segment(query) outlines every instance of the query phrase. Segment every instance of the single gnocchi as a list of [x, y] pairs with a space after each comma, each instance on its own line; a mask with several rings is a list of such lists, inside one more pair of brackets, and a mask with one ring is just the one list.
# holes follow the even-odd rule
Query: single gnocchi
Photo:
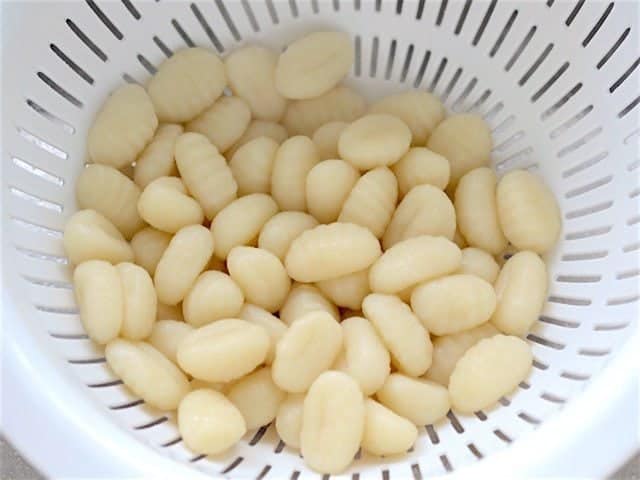
[[272, 378], [270, 367], [262, 367], [239, 380], [233, 383], [226, 393], [228, 399], [238, 408], [246, 422], [247, 429], [252, 430], [268, 424], [275, 419], [280, 405], [286, 396], [286, 393], [279, 388], [274, 382]]
[[420, 146], [424, 145], [434, 129], [444, 118], [445, 114], [445, 109], [441, 102], [433, 95], [425, 91], [416, 91], [418, 90], [399, 93], [385, 97], [371, 105], [369, 112], [378, 114], [383, 113], [395, 116], [404, 122], [411, 130], [413, 146]]
[[302, 427], [303, 413], [305, 394], [288, 394], [284, 401], [280, 404], [275, 421], [275, 427], [279, 436], [286, 445], [296, 449], [300, 449], [300, 434]]
[[310, 213], [322, 223], [330, 223], [337, 220], [344, 204], [360, 177], [359, 172], [347, 162], [337, 159], [323, 160], [314, 166], [309, 172], [306, 178], [306, 189], [305, 189], [307, 208]]
[[120, 87], [110, 95], [97, 115], [88, 133], [87, 145], [90, 159], [96, 163], [111, 166], [118, 169], [133, 163], [138, 155], [152, 138], [158, 125], [158, 120], [152, 102], [144, 88], [135, 84], [128, 84]]
[[287, 131], [292, 135], [301, 135], [312, 136], [317, 129], [328, 122], [334, 121], [351, 122], [363, 115], [366, 109], [366, 101], [362, 96], [346, 86], [339, 86], [316, 98], [290, 102], [285, 112], [282, 122]]
[[357, 382], [365, 396], [371, 395], [381, 388], [390, 372], [390, 355], [371, 323], [367, 319], [360, 317], [351, 317], [344, 320], [341, 324], [343, 335], [343, 348], [341, 365], [340, 369], [351, 376]]
[[332, 279], [320, 281], [316, 283], [321, 292], [337, 306], [356, 310], [360, 309], [364, 298], [371, 292], [369, 284], [369, 270], [363, 270], [354, 273]]
[[367, 229], [358, 225], [347, 223], [333, 223], [328, 225], [320, 225], [304, 232], [292, 242], [285, 259], [285, 266], [290, 277], [299, 282], [315, 282], [335, 278], [366, 269], [381, 255], [381, 247], [375, 236]]
[[171, 241], [172, 235], [166, 232], [161, 231], [151, 227], [146, 227], [135, 234], [131, 240], [130, 244], [134, 254], [135, 262], [144, 268], [153, 276], [159, 261]]
[[162, 124], [157, 129], [155, 135], [135, 161], [133, 181], [142, 189], [155, 179], [165, 176], [176, 176], [178, 172], [177, 169], [174, 156], [174, 148], [176, 140], [183, 132], [183, 126], [176, 124]]
[[403, 240], [421, 235], [441, 236], [451, 240], [454, 236], [456, 228], [456, 214], [453, 204], [444, 192], [431, 185], [419, 185], [410, 190], [400, 203], [394, 213], [382, 238], [384, 248], [388, 249]]
[[138, 265], [128, 262], [123, 262], [116, 266], [121, 282], [123, 294], [123, 317], [120, 336], [130, 340], [141, 340], [147, 338], [151, 333], [156, 319], [157, 301], [157, 295], [151, 277], [147, 271]]
[[375, 394], [379, 402], [397, 414], [409, 420], [418, 427], [432, 424], [445, 417], [450, 408], [449, 393], [446, 388], [436, 383], [426, 380], [414, 378], [398, 373], [393, 373], [387, 379], [384, 386]]
[[323, 311], [331, 315], [338, 322], [340, 318], [339, 311], [333, 303], [326, 298], [318, 288], [312, 285], [304, 284], [298, 284], [293, 286], [279, 312], [280, 318], [285, 324], [290, 325], [307, 313], [314, 311]]
[[356, 382], [344, 373], [330, 371], [323, 374], [313, 383], [304, 401], [302, 427], [300, 437], [301, 452], [307, 464], [313, 469], [321, 473], [337, 474], [343, 471], [352, 461], [360, 446], [364, 430], [365, 418], [364, 400]]
[[531, 369], [533, 360], [531, 349], [528, 343], [517, 337], [499, 334], [482, 340], [472, 347], [458, 360], [449, 380], [449, 392], [452, 408], [462, 413], [470, 413], [490, 407], [502, 397], [515, 389], [528, 375]]
[[75, 268], [73, 275], [74, 291], [80, 315], [80, 319], [89, 337], [98, 344], [106, 344], [117, 337], [121, 329], [124, 318], [124, 294], [120, 277], [117, 268], [104, 260], [90, 260], [79, 265]]
[[179, 177], [161, 177], [148, 184], [140, 196], [138, 203], [138, 212], [144, 220], [158, 230], [170, 233], [174, 233], [186, 226], [203, 223], [204, 213], [202, 208], [198, 202], [188, 195], [187, 190]]
[[369, 279], [371, 290], [375, 292], [391, 294], [400, 292], [419, 283], [455, 272], [459, 268], [461, 260], [461, 253], [459, 248], [452, 242], [445, 238], [424, 235], [403, 240], [387, 250], [372, 266], [369, 273]]
[[258, 247], [269, 251], [275, 255], [283, 262], [292, 242], [303, 232], [317, 226], [319, 222], [312, 216], [303, 212], [291, 211], [280, 212], [271, 217], [263, 226], [258, 238]]
[[432, 185], [440, 190], [444, 190], [448, 184], [450, 175], [450, 168], [448, 160], [443, 156], [423, 147], [413, 147], [396, 163], [390, 167], [397, 178], [400, 196], [403, 197], [416, 186], [426, 184]]
[[361, 442], [363, 450], [375, 455], [385, 456], [405, 453], [413, 446], [418, 436], [418, 431], [415, 425], [407, 419], [399, 415], [375, 400], [369, 398], [365, 400], [365, 421], [362, 442]]
[[338, 159], [338, 144], [339, 138], [344, 129], [348, 126], [348, 123], [341, 121], [333, 121], [325, 124], [315, 130], [312, 136], [312, 140], [316, 145], [321, 160], [334, 159]]
[[178, 428], [181, 436], [186, 446], [195, 452], [205, 455], [213, 455], [221, 453], [227, 450], [240, 440], [247, 430], [246, 422], [238, 408], [221, 393], [211, 389], [196, 389], [185, 396], [178, 408]]
[[155, 322], [148, 340], [151, 345], [175, 364], [177, 364], [177, 352], [178, 346], [181, 342], [189, 333], [193, 331], [193, 327], [189, 324], [182, 321], [170, 319], [165, 319]]
[[546, 302], [548, 286], [548, 276], [545, 264], [537, 254], [529, 251], [523, 251], [517, 253], [508, 259], [502, 268], [495, 283], [495, 289], [497, 300], [497, 305], [490, 322], [501, 331], [511, 335], [524, 335], [538, 319]]
[[227, 82], [224, 65], [217, 55], [204, 48], [195, 47], [184, 49], [176, 52], [159, 66], [158, 70], [148, 83], [147, 89], [157, 115], [161, 122], [184, 123], [194, 118], [201, 113], [217, 99], [222, 94]]
[[95, 164], [90, 164], [83, 169], [76, 182], [76, 196], [79, 208], [84, 209], [92, 209], [103, 215], [114, 224], [128, 241], [135, 233], [144, 227], [144, 222], [138, 213], [137, 204], [141, 193], [139, 188], [132, 180], [116, 169], [105, 165]]
[[518, 250], [529, 250], [541, 254], [551, 250], [557, 241], [561, 227], [561, 219], [559, 207], [551, 191], [540, 179], [531, 173], [524, 170], [515, 170], [506, 174], [500, 181], [497, 188], [497, 203], [499, 222], [506, 237]]
[[272, 374], [274, 382], [283, 390], [292, 393], [301, 393], [307, 391], [320, 374], [329, 369], [339, 353], [342, 346], [343, 336], [341, 328], [334, 318], [324, 311], [313, 311], [306, 314], [291, 325], [276, 346], [275, 358], [272, 364]]
[[189, 383], [185, 375], [168, 359], [164, 355], [147, 343], [126, 340], [118, 338], [108, 343], [105, 349], [105, 356], [107, 364], [131, 391], [142, 399], [147, 405], [163, 410], [175, 410], [190, 390]]
[[430, 367], [423, 378], [433, 381], [447, 387], [449, 383], [450, 376], [454, 369], [456, 364], [466, 351], [482, 339], [492, 337], [500, 332], [488, 322], [474, 328], [453, 334], [436, 337], [433, 342], [433, 359]]
[[235, 318], [239, 313], [244, 303], [244, 293], [228, 274], [216, 271], [204, 271], [196, 280], [184, 299], [182, 305], [185, 321], [195, 327], [199, 327], [224, 318]]
[[367, 228], [378, 238], [382, 237], [392, 217], [396, 204], [398, 192], [396, 179], [392, 172], [386, 167], [378, 167], [366, 173], [358, 179], [345, 201], [338, 217], [338, 222], [357, 224]]
[[198, 276], [204, 269], [208, 263], [213, 251], [214, 242], [211, 233], [207, 228], [200, 225], [192, 225], [183, 228], [174, 235], [159, 261], [154, 276], [154, 281], [159, 301], [168, 305], [175, 305], [184, 299]]
[[269, 251], [253, 247], [237, 246], [230, 251], [227, 260], [227, 267], [231, 277], [241, 289], [247, 301], [261, 307], [270, 312], [275, 312], [281, 308], [290, 290], [291, 282], [281, 261]]
[[222, 96], [207, 109], [195, 118], [186, 124], [186, 131], [199, 133], [207, 137], [210, 142], [221, 152], [224, 152], [234, 145], [241, 137], [247, 128], [251, 120], [251, 112], [248, 105], [241, 98], [232, 96]]
[[455, 189], [460, 178], [470, 170], [487, 165], [490, 160], [490, 154], [493, 147], [490, 128], [480, 116], [472, 114], [457, 114], [447, 118], [434, 129], [426, 145], [429, 149], [445, 157], [449, 161], [451, 170], [450, 181], [450, 188]]
[[71, 264], [77, 265], [87, 260], [103, 260], [114, 264], [124, 261], [132, 261], [134, 257], [134, 251], [124, 238], [118, 229], [104, 216], [95, 210], [88, 209], [79, 211], [70, 217], [65, 226], [63, 242], [65, 252]]
[[305, 189], [307, 174], [319, 161], [318, 151], [310, 138], [303, 136], [294, 136], [283, 142], [277, 151], [273, 165], [271, 184], [271, 193], [281, 210], [290, 210], [303, 211], [307, 210]]
[[480, 248], [494, 255], [504, 250], [508, 244], [499, 222], [496, 198], [496, 176], [489, 167], [480, 167], [465, 174], [460, 180], [455, 192], [455, 208], [458, 227], [469, 245]]
[[252, 371], [265, 360], [270, 346], [270, 338], [264, 328], [249, 322], [238, 319], [222, 319], [194, 330], [185, 336], [178, 346], [177, 353], [178, 364], [185, 372], [198, 379], [210, 382], [228, 382], [242, 377]]
[[177, 166], [183, 181], [190, 192], [202, 206], [206, 217], [211, 220], [221, 210], [235, 199], [237, 195], [237, 184], [225, 159], [209, 141], [205, 136], [197, 133], [185, 133], [177, 139], [175, 147], [175, 155]]
[[354, 52], [351, 40], [348, 34], [339, 32], [314, 32], [291, 43], [278, 59], [275, 71], [275, 87], [282, 96], [292, 99], [305, 99], [318, 97], [337, 85], [348, 72], [353, 62]]
[[287, 330], [287, 325], [277, 317], [264, 309], [253, 304], [245, 303], [238, 314], [238, 318], [242, 319], [257, 325], [263, 327], [269, 336], [271, 341], [269, 350], [265, 359], [265, 365], [271, 365], [275, 356], [275, 349], [277, 344]]
[[246, 143], [237, 149], [229, 161], [229, 167], [238, 186], [237, 195], [242, 196], [254, 193], [262, 193], [266, 194], [270, 193], [271, 187], [271, 178], [275, 156], [279, 146], [278, 142], [266, 136], [261, 136]]
[[455, 333], [475, 327], [489, 320], [496, 307], [496, 295], [492, 285], [475, 275], [461, 274], [455, 274], [426, 282], [416, 287], [411, 294], [411, 305], [412, 309], [428, 331], [436, 335], [443, 335]]
[[225, 63], [229, 85], [234, 94], [243, 99], [249, 105], [253, 117], [257, 119], [278, 122], [283, 115], [288, 101], [277, 91], [275, 83], [275, 71], [279, 56], [274, 51], [261, 46], [249, 45], [233, 52], [226, 58]]
[[356, 120], [345, 128], [340, 136], [338, 143], [338, 150], [340, 157], [360, 170], [368, 170], [378, 167], [391, 165], [397, 162], [408, 150], [411, 144], [411, 131], [407, 125], [397, 117], [386, 114], [368, 114]]
[[260, 120], [253, 120], [249, 125], [243, 134], [231, 148], [224, 153], [230, 160], [240, 147], [253, 140], [262, 136], [270, 138], [280, 145], [283, 142], [288, 138], [289, 134], [286, 128], [282, 125], [276, 122]]
[[469, 247], [461, 250], [461, 263], [458, 272], [461, 273], [476, 275], [491, 284], [494, 284], [498, 276], [500, 269], [500, 267], [492, 255], [483, 250], [477, 248]]
[[398, 370], [412, 376], [418, 376], [424, 374], [431, 364], [432, 358], [432, 346], [429, 334], [408, 306], [394, 295], [371, 294], [364, 299], [363, 310], [366, 318], [372, 323], [391, 355], [391, 362]]
[[257, 238], [265, 223], [277, 213], [278, 207], [275, 201], [269, 196], [265, 194], [250, 194], [236, 199], [219, 212], [211, 224], [211, 230], [215, 244], [214, 253], [219, 259], [226, 259], [232, 249], [237, 246], [249, 245]]

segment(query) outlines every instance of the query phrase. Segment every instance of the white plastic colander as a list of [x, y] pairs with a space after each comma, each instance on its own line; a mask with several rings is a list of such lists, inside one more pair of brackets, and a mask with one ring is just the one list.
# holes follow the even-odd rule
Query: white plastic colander
[[515, 167], [533, 169], [554, 191], [563, 213], [563, 232], [556, 250], [549, 256], [550, 294], [542, 316], [529, 335], [535, 359], [531, 376], [496, 408], [465, 417], [452, 414], [436, 425], [424, 427], [414, 449], [402, 458], [379, 459], [362, 455], [343, 476], [354, 480], [424, 478], [449, 472], [481, 478], [545, 475], [598, 477], [613, 471], [638, 445], [638, 350], [640, 186], [639, 181], [639, 6], [638, 2], [426, 0], [237, 0], [144, 2], [90, 0], [3, 3], [2, 223], [4, 344], [3, 355], [3, 432], [40, 469], [50, 477], [116, 477], [189, 478], [203, 473], [238, 478], [277, 479], [315, 477], [297, 453], [282, 445], [272, 427], [249, 432], [241, 444], [223, 456], [209, 458], [195, 455], [182, 444], [172, 416], [149, 408], [125, 389], [105, 364], [103, 350], [87, 339], [76, 312], [61, 236], [66, 219], [77, 209], [73, 186], [86, 158], [85, 136], [95, 114], [109, 92], [125, 81], [144, 83], [162, 61], [180, 47], [204, 45], [223, 55], [246, 43], [259, 42], [278, 49], [307, 32], [322, 28], [351, 32], [357, 58], [348, 82], [372, 98], [415, 87], [437, 93], [451, 112], [473, 111], [482, 114], [492, 127], [494, 139], [493, 164], [498, 174]]

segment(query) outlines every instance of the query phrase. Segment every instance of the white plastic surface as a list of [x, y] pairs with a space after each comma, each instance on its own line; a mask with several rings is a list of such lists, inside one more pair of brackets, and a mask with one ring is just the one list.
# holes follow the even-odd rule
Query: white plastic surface
[[560, 244], [548, 259], [551, 276], [549, 303], [529, 337], [536, 361], [531, 376], [501, 406], [474, 416], [453, 416], [423, 430], [414, 449], [403, 458], [379, 459], [363, 455], [343, 476], [367, 478], [425, 478], [449, 472], [472, 477], [545, 475], [601, 477], [614, 469], [638, 444], [637, 377], [638, 345], [640, 186], [639, 182], [638, 3], [556, 2], [305, 0], [146, 2], [89, 1], [3, 4], [2, 230], [3, 234], [3, 431], [32, 462], [50, 477], [137, 476], [184, 478], [202, 472], [237, 478], [314, 477], [296, 453], [279, 443], [273, 427], [250, 432], [239, 446], [222, 456], [206, 459], [189, 452], [179, 439], [173, 417], [141, 405], [106, 368], [102, 351], [84, 336], [69, 284], [70, 272], [62, 248], [61, 233], [66, 219], [75, 211], [74, 182], [86, 158], [85, 138], [90, 121], [109, 91], [126, 79], [143, 82], [169, 52], [193, 43], [225, 54], [244, 43], [261, 42], [279, 49], [303, 33], [316, 29], [341, 29], [353, 34], [357, 58], [349, 83], [373, 97], [414, 87], [430, 89], [443, 99], [450, 112], [472, 111], [482, 114], [494, 129], [494, 166], [499, 174], [513, 167], [528, 167], [544, 178], [558, 198], [564, 219]]

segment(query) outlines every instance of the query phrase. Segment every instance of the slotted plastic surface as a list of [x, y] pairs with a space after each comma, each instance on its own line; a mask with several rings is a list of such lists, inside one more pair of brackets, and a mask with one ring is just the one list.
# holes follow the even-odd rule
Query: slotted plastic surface
[[372, 98], [410, 88], [427, 89], [442, 98], [450, 112], [479, 112], [491, 125], [494, 138], [493, 164], [498, 174], [513, 168], [527, 168], [542, 176], [555, 192], [563, 214], [563, 233], [557, 249], [548, 258], [551, 278], [549, 300], [540, 319], [528, 336], [536, 359], [530, 377], [496, 408], [469, 416], [450, 415], [438, 424], [425, 426], [414, 448], [402, 459], [379, 459], [362, 454], [345, 475], [354, 479], [425, 478], [455, 470], [502, 450], [562, 411], [568, 401], [578, 396], [637, 328], [638, 309], [640, 194], [638, 179], [639, 104], [638, 5], [633, 2], [523, 2], [420, 0], [375, 1], [363, 0], [250, 0], [196, 2], [147, 2], [87, 0], [83, 2], [26, 3], [20, 7], [22, 22], [9, 38], [15, 48], [4, 50], [12, 69], [5, 72], [3, 126], [3, 244], [5, 287], [24, 313], [21, 320], [46, 334], [46, 350], [53, 368], [85, 385], [85, 390], [123, 430], [166, 455], [208, 473], [221, 473], [234, 478], [304, 478], [312, 475], [298, 454], [279, 442], [273, 426], [248, 433], [242, 443], [222, 457], [208, 458], [191, 453], [181, 441], [172, 415], [150, 409], [128, 391], [106, 366], [102, 349], [88, 340], [79, 322], [61, 239], [65, 221], [76, 209], [73, 186], [85, 160], [85, 137], [93, 116], [109, 92], [124, 81], [144, 83], [164, 59], [183, 46], [204, 45], [223, 55], [246, 43], [261, 42], [279, 50], [306, 31], [326, 28], [351, 32], [357, 57], [348, 82]]

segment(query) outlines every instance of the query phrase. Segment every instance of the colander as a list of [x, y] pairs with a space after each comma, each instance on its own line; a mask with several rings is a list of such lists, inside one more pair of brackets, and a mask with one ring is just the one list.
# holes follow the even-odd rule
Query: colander
[[550, 274], [550, 297], [542, 315], [527, 338], [534, 350], [534, 367], [528, 379], [493, 409], [466, 416], [451, 414], [438, 424], [425, 426], [412, 450], [400, 458], [376, 458], [362, 454], [342, 477], [354, 480], [424, 478], [448, 474], [481, 478], [549, 475], [601, 477], [612, 471], [638, 447], [638, 405], [639, 209], [639, 6], [638, 2], [426, 0], [303, 0], [119, 1], [89, 0], [3, 3], [2, 223], [4, 344], [3, 359], [3, 432], [41, 471], [52, 477], [132, 477], [169, 478], [214, 477], [270, 479], [319, 477], [306, 467], [302, 458], [280, 442], [272, 426], [249, 432], [239, 445], [220, 457], [195, 456], [181, 441], [173, 415], [154, 410], [132, 395], [106, 366], [102, 349], [88, 340], [79, 321], [62, 244], [64, 222], [77, 209], [73, 187], [87, 157], [85, 140], [89, 124], [109, 92], [124, 82], [145, 82], [163, 60], [184, 46], [204, 45], [223, 56], [242, 45], [257, 41], [279, 50], [306, 32], [325, 28], [351, 32], [357, 54], [348, 82], [370, 98], [408, 89], [425, 89], [438, 94], [450, 112], [478, 112], [490, 123], [494, 136], [493, 165], [499, 174], [516, 167], [536, 171], [554, 191], [563, 214], [563, 230], [557, 249], [547, 257]]

